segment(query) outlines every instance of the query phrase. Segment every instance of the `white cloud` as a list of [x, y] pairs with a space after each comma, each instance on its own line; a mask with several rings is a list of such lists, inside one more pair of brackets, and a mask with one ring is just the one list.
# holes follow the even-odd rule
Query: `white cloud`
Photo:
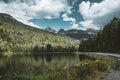
[[75, 18], [69, 17], [68, 14], [66, 14], [66, 13], [62, 15], [63, 19], [63, 21], [67, 21], [74, 22], [76, 21]]
[[72, 17], [68, 16], [71, 14], [72, 14], [72, 9], [71, 11], [72, 7], [68, 6], [70, 7], [67, 7], [64, 14], [62, 15], [63, 21], [67, 21], [71, 22], [71, 24], [70, 28], [73, 29], [78, 29], [79, 28], [79, 24], [76, 23], [76, 19]]
[[[33, 19], [41, 19], [45, 18], [50, 19], [54, 18], [59, 17], [61, 11], [64, 11], [67, 6], [67, 0], [21, 0], [23, 1], [19, 0], [12, 0], [8, 3], [7, 3], [0, 1], [0, 13], [7, 13], [11, 15], [18, 20], [24, 23], [30, 24], [32, 24], [28, 22], [28, 20]], [[36, 24], [31, 23], [34, 25]]]
[[64, 14], [62, 15], [63, 21], [69, 21], [74, 22], [76, 20], [74, 18], [67, 16], [70, 14], [72, 14], [72, 10], [71, 12], [72, 7], [68, 6], [65, 10]]
[[96, 30], [100, 29], [95, 25], [94, 25], [92, 20], [84, 20], [86, 21], [81, 21], [80, 24], [81, 25], [86, 29], [91, 28], [98, 29]]
[[26, 20], [22, 20], [22, 22], [20, 19], [19, 21], [24, 23], [25, 24], [29, 25], [33, 27], [39, 28], [43, 28], [40, 26], [38, 26], [33, 23]]
[[74, 0], [72, 3], [72, 5], [76, 5], [74, 4], [79, 0]]
[[71, 27], [71, 29], [78, 29], [79, 25], [80, 24], [73, 23]]
[[103, 27], [103, 26], [113, 19], [113, 17], [120, 17], [120, 0], [103, 0], [102, 2], [98, 3], [90, 3], [88, 0], [87, 2], [83, 1], [79, 6], [79, 11], [83, 17], [84, 19], [84, 21], [80, 22], [80, 26], [81, 25], [85, 28], [95, 28], [95, 29]]

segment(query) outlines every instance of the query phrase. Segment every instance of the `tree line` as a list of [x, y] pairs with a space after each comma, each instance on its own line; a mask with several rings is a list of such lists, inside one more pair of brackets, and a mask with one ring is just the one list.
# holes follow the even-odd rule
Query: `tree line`
[[105, 26], [102, 31], [101, 29], [96, 36], [92, 38], [87, 39], [89, 40], [83, 41], [81, 42], [79, 46], [79, 51], [94, 51], [99, 52], [97, 51], [104, 52], [115, 52], [119, 53], [120, 51], [120, 19], [115, 17], [111, 22], [106, 25]]
[[50, 45], [52, 44], [48, 44], [44, 47], [45, 46], [40, 46], [36, 45], [32, 50], [33, 53], [46, 52], [77, 52], [79, 50], [74, 46], [69, 47], [55, 46]]

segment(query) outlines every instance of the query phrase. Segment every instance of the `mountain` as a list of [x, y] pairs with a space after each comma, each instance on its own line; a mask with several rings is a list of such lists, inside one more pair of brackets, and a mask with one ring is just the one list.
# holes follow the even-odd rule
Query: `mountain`
[[58, 32], [58, 34], [65, 34], [65, 30], [64, 29], [60, 29]]
[[91, 38], [90, 38], [87, 40], [80, 43], [80, 45], [79, 50], [82, 51], [88, 51], [86, 52], [90, 51], [105, 52], [120, 53], [120, 19], [118, 18], [114, 18], [111, 22], [106, 25], [105, 26], [102, 31], [101, 29], [96, 36], [97, 37]]
[[87, 40], [88, 38], [93, 37], [97, 34], [98, 30], [91, 29], [83, 30], [79, 30], [73, 29], [67, 30], [65, 31], [64, 29], [60, 29], [58, 32], [59, 34], [63, 34], [72, 38], [77, 39], [81, 41], [83, 40]]
[[54, 33], [58, 32], [56, 31], [50, 27], [48, 26], [49, 27], [45, 28], [45, 30], [53, 33]]
[[13, 51], [17, 52], [22, 51], [28, 51], [35, 48], [35, 47], [39, 48], [37, 47], [42, 47], [42, 48], [46, 46], [47, 44], [49, 48], [49, 45], [48, 44], [52, 45], [54, 47], [59, 47], [57, 46], [61, 47], [66, 48], [73, 46], [78, 47], [78, 42], [77, 44], [76, 40], [66, 36], [49, 32], [45, 30], [40, 29], [26, 25], [18, 21], [11, 16], [7, 14], [0, 13], [0, 52]]
[[98, 32], [98, 30], [93, 29], [81, 30], [73, 29], [67, 30], [61, 29], [57, 31], [56, 31], [50, 27], [45, 28], [45, 31], [49, 31], [50, 32], [64, 35], [81, 41], [83, 40], [87, 40], [89, 38], [96, 36], [96, 35]]

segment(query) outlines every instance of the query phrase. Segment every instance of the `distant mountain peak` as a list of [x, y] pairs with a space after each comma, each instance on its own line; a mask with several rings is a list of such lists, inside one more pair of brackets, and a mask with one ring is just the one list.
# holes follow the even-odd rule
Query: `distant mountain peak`
[[49, 26], [45, 28], [45, 30], [51, 32], [56, 33], [56, 31]]
[[58, 34], [63, 34], [72, 38], [77, 39], [81, 41], [83, 40], [87, 40], [87, 39], [96, 35], [98, 31], [98, 30], [93, 29], [81, 30], [75, 29], [63, 30], [65, 29], [60, 29], [58, 32]]
[[65, 34], [65, 30], [61, 28], [62, 29], [59, 29], [58, 33], [61, 34]]
[[60, 31], [66, 31], [62, 28], [60, 29], [58, 30]]
[[53, 29], [49, 26], [45, 28], [45, 30], [49, 30]]

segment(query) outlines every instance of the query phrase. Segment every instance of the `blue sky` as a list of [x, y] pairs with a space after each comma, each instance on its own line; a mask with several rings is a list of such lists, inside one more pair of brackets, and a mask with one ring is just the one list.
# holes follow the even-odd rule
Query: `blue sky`
[[62, 29], [60, 28], [67, 29], [81, 29], [85, 30], [89, 28], [98, 29], [104, 28], [103, 27], [104, 25], [108, 23], [115, 17], [120, 17], [120, 0], [1, 0], [0, 3], [0, 13], [6, 13], [11, 15], [18, 20], [26, 24], [39, 28], [43, 28], [43, 29], [49, 26], [54, 29], [57, 30]]
[[61, 28], [65, 29], [69, 29], [71, 25], [69, 21], [65, 22], [65, 20], [64, 22], [62, 18], [57, 18], [53, 19], [35, 19], [29, 20], [39, 26], [42, 26], [43, 28], [50, 27], [56, 30], [59, 30]]
[[[55, 29], [55, 30], [59, 30], [61, 28], [66, 29], [70, 29], [72, 25], [71, 22], [72, 21], [63, 21], [62, 17], [60, 16], [65, 12], [61, 13], [59, 18], [49, 19], [33, 19], [29, 21], [36, 23], [35, 24], [39, 26], [39, 25], [45, 28], [46, 27], [50, 26], [51, 27]], [[78, 12], [79, 8], [79, 4], [83, 1], [89, 1], [87, 0], [77, 0], [75, 3], [74, 1], [76, 0], [69, 0], [68, 1], [68, 5], [72, 7], [71, 10], [72, 10], [72, 14], [69, 14], [69, 17], [72, 17], [76, 19], [76, 23], [78, 23], [83, 20], [82, 15]], [[91, 2], [97, 2], [98, 3], [102, 1], [103, 0], [88, 0]], [[72, 3], [74, 2], [74, 4]]]

